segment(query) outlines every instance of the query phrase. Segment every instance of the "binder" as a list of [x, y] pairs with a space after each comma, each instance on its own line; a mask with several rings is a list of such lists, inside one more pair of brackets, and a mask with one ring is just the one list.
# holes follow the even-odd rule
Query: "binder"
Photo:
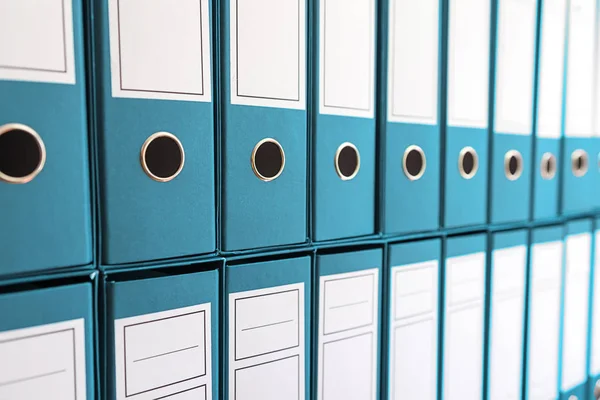
[[313, 71], [312, 112], [312, 203], [312, 240], [321, 241], [366, 235], [375, 233], [376, 138], [375, 133], [375, 90], [376, 0], [364, 0], [350, 2], [339, 0], [320, 0], [314, 4], [314, 47], [312, 62]]
[[389, 246], [386, 291], [388, 300], [388, 308], [386, 312], [388, 326], [386, 388], [386, 399], [413, 399], [436, 400], [438, 395], [438, 328], [441, 321], [441, 314], [438, 310], [440, 294], [440, 279], [441, 239], [431, 239], [422, 241], [393, 244]]
[[94, 325], [92, 283], [88, 282], [66, 282], [60, 287], [56, 283], [47, 281], [5, 286], [0, 298], [0, 377], [0, 397], [10, 399], [37, 399], [60, 400], [95, 399], [94, 354]]
[[443, 299], [442, 376], [442, 399], [447, 400], [472, 399], [483, 399], [484, 356], [486, 275], [486, 258], [487, 246], [485, 233], [447, 238], [445, 245], [445, 256], [443, 275]]
[[212, 77], [212, 0], [182, 0], [174, 8], [169, 0], [134, 1], [112, 0], [95, 0], [95, 41], [97, 131], [99, 146], [100, 194], [102, 238], [102, 263], [106, 266], [215, 252], [216, 244], [214, 142], [214, 115]]
[[426, 0], [415, 2], [389, 0], [383, 2], [381, 22], [383, 30], [381, 52], [386, 55], [382, 65], [382, 110], [380, 130], [382, 137], [380, 151], [383, 157], [382, 174], [381, 224], [383, 232], [394, 234], [436, 230], [439, 226], [440, 168], [440, 132], [442, 43], [442, 2], [438, 0]]
[[567, 53], [565, 126], [564, 130], [563, 151], [562, 213], [567, 215], [586, 211], [592, 208], [595, 201], [593, 197], [595, 193], [594, 185], [596, 181], [594, 177], [597, 162], [596, 155], [592, 154], [594, 145], [594, 107], [595, 87], [594, 83], [595, 69], [595, 47], [597, 8], [595, 0], [572, 0], [569, 4], [568, 38]]
[[84, 34], [82, 0], [48, 1], [41, 4], [16, 0], [3, 1], [0, 19], [0, 37], [6, 38], [0, 42], [0, 218], [2, 225], [0, 232], [0, 275], [8, 275], [90, 264], [92, 260], [92, 237], [86, 105], [86, 82], [83, 41]]
[[222, 234], [221, 250], [232, 251], [305, 242], [307, 238], [307, 171], [306, 60], [307, 0], [223, 0], [221, 4], [221, 95], [222, 144], [221, 221]]
[[444, 140], [445, 145], [443, 187], [444, 196], [443, 217], [443, 226], [449, 228], [485, 224], [487, 216], [488, 160], [488, 133], [490, 58], [491, 12], [491, 0], [450, 0], [448, 4], [447, 60], [446, 71], [447, 76], [445, 129]]
[[592, 260], [593, 264], [592, 278], [591, 289], [592, 287], [591, 298], [590, 323], [590, 336], [588, 360], [589, 369], [588, 390], [588, 395], [591, 400], [596, 399], [600, 397], [600, 219], [597, 218], [594, 225], [593, 250], [594, 255]]
[[529, 215], [530, 201], [531, 174], [528, 168], [532, 155], [533, 103], [537, 37], [537, 0], [496, 2], [496, 35], [494, 40], [495, 52], [494, 106], [493, 125], [491, 132], [491, 157], [489, 222], [493, 224], [527, 220]]
[[588, 344], [590, 280], [591, 270], [592, 235], [592, 221], [587, 219], [570, 222], [566, 224], [564, 283], [561, 348], [561, 370], [560, 379], [561, 399], [567, 400], [571, 395], [583, 400], [586, 395], [586, 385], [588, 378], [587, 364]]
[[311, 323], [310, 312], [311, 290], [311, 260], [309, 256], [294, 258], [226, 265], [225, 272], [223, 347], [223, 400], [232, 400], [244, 398], [269, 400], [286, 399], [304, 399], [310, 397], [310, 363]]
[[534, 143], [534, 154], [531, 168], [533, 173], [532, 198], [533, 208], [532, 219], [536, 220], [557, 217], [559, 210], [559, 186], [562, 160], [560, 148], [563, 123], [563, 102], [567, 9], [567, 0], [556, 0], [540, 2], [540, 34], [538, 56], [536, 125]]
[[106, 400], [176, 398], [198, 398], [210, 400], [219, 398], [219, 326], [220, 322], [219, 303], [219, 268], [223, 262], [216, 261], [197, 265], [187, 265], [180, 267], [103, 275], [103, 322], [102, 338], [104, 353], [103, 357], [104, 393]]
[[315, 344], [313, 351], [313, 398], [317, 400], [340, 399], [374, 400], [379, 399], [379, 368], [381, 293], [380, 289], [381, 285], [382, 249], [372, 249], [344, 253], [324, 254], [317, 254], [315, 261], [314, 298]]
[[487, 398], [494, 399], [500, 398], [513, 399], [521, 398], [524, 366], [525, 306], [527, 261], [528, 257], [528, 241], [526, 229], [491, 234], [492, 245], [492, 255], [488, 274], [489, 284], [489, 317], [487, 364]]
[[531, 244], [529, 256], [528, 287], [528, 312], [526, 348], [526, 355], [527, 359], [524, 379], [525, 391], [524, 400], [543, 399], [557, 399], [559, 392], [558, 388], [560, 328], [562, 287], [563, 281], [563, 226], [551, 226], [543, 228], [534, 229], [531, 234]]

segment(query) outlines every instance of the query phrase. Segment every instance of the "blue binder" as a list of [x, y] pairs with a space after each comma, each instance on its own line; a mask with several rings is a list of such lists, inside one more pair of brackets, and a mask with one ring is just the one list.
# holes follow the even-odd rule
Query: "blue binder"
[[494, 41], [495, 49], [495, 63], [493, 126], [491, 130], [491, 144], [489, 210], [489, 223], [503, 223], [526, 220], [529, 216], [530, 202], [531, 173], [529, 169], [532, 155], [533, 107], [537, 35], [537, 0], [517, 1], [507, 1], [501, 0], [496, 2], [496, 33]]
[[597, 155], [593, 153], [594, 147], [594, 109], [595, 87], [594, 83], [595, 69], [595, 42], [596, 34], [597, 6], [595, 0], [571, 0], [569, 8], [567, 60], [566, 71], [565, 125], [564, 130], [562, 172], [563, 176], [562, 185], [562, 213], [566, 215], [590, 210], [596, 202], [594, 198], [597, 168]]
[[559, 391], [558, 384], [558, 377], [560, 366], [559, 361], [560, 353], [559, 349], [560, 335], [561, 301], [563, 277], [563, 226], [551, 226], [532, 230], [531, 236], [531, 245], [529, 254], [528, 287], [528, 312], [526, 350], [527, 359], [524, 380], [525, 389], [524, 400], [541, 399], [557, 399]]
[[559, 209], [559, 185], [562, 160], [560, 150], [563, 121], [563, 92], [566, 37], [567, 7], [567, 0], [555, 0], [557, 1], [540, 2], [540, 32], [538, 57], [536, 125], [535, 131], [534, 154], [532, 164], [533, 179], [532, 194], [533, 209], [532, 216], [534, 220], [551, 218], [557, 216]]
[[219, 267], [223, 262], [196, 265], [103, 276], [103, 327], [101, 339], [105, 350], [103, 357], [104, 395], [107, 400], [114, 400], [180, 397], [213, 400], [219, 399], [219, 326], [220, 322], [219, 303]]
[[88, 277], [88, 282], [64, 281], [62, 286], [57, 286], [57, 282], [39, 282], [20, 285], [2, 287], [3, 292], [0, 296], [0, 389], [0, 397], [8, 399], [39, 399], [60, 400], [95, 399], [95, 393], [94, 332], [93, 289]]
[[441, 239], [433, 239], [389, 245], [387, 281], [386, 285], [387, 309], [384, 314], [387, 318], [388, 328], [386, 371], [385, 399], [413, 399], [434, 400], [438, 399], [438, 341], [438, 333], [442, 314], [439, 310], [440, 284]]
[[528, 234], [526, 230], [511, 231], [491, 234], [492, 246], [491, 261], [488, 272], [489, 309], [488, 314], [489, 325], [487, 341], [488, 350], [486, 363], [487, 385], [487, 398], [492, 399], [502, 398], [509, 399], [516, 399], [521, 398], [522, 390], [522, 375], [524, 368], [525, 310], [526, 280], [528, 253]]
[[313, 285], [313, 320], [315, 321], [312, 360], [312, 396], [306, 396], [317, 400], [358, 398], [356, 399], [379, 399], [380, 334], [381, 289], [381, 270], [383, 253], [381, 249], [372, 249], [351, 252], [330, 254], [317, 254], [315, 261], [315, 271]]
[[102, 241], [102, 263], [108, 265], [178, 257], [213, 252], [216, 247], [214, 143], [214, 114], [212, 80], [212, 0], [182, 0], [174, 8], [169, 0], [143, 1], [95, 0], [97, 123], [99, 147]]
[[450, 228], [485, 224], [487, 216], [488, 134], [490, 54], [491, 16], [491, 0], [449, 0], [447, 44], [448, 49], [446, 70], [447, 76], [445, 131], [444, 139], [445, 145], [443, 187], [444, 196], [443, 217], [443, 225]]
[[306, 52], [307, 0], [266, 0], [258, 3], [251, 0], [222, 0], [221, 5], [221, 73], [222, 163], [221, 211], [222, 237], [221, 248], [226, 251], [232, 251], [305, 242], [307, 238], [307, 184]]
[[4, 275], [91, 264], [92, 260], [92, 237], [86, 105], [86, 74], [84, 70], [84, 37], [82, 0], [44, 2], [36, 6], [17, 0], [2, 1], [2, 10], [0, 17], [0, 37], [4, 38], [0, 44], [0, 221], [0, 275]]
[[442, 2], [438, 0], [426, 0], [415, 2], [389, 0], [383, 2], [381, 21], [384, 33], [380, 50], [385, 56], [382, 63], [381, 118], [380, 132], [382, 136], [380, 152], [383, 160], [381, 182], [382, 189], [381, 222], [383, 232], [394, 234], [436, 230], [439, 225], [440, 192], [441, 112], [441, 81], [443, 23]]
[[561, 343], [561, 361], [560, 386], [562, 400], [568, 400], [572, 395], [583, 400], [586, 395], [586, 386], [588, 378], [587, 358], [588, 350], [589, 306], [592, 241], [592, 221], [587, 219], [570, 222], [566, 224], [565, 253], [565, 261], [562, 326]]
[[600, 219], [596, 219], [594, 225], [593, 249], [592, 270], [590, 319], [589, 329], [590, 335], [588, 358], [589, 371], [588, 388], [588, 395], [590, 400], [594, 400], [600, 397]]
[[484, 357], [486, 277], [486, 263], [487, 239], [485, 233], [447, 238], [445, 245], [445, 256], [443, 274], [443, 311], [442, 350], [441, 359], [443, 372], [441, 378], [442, 386], [441, 395], [443, 400], [483, 399]]
[[311, 329], [311, 259], [307, 256], [301, 257], [236, 265], [229, 264], [225, 269], [223, 344], [223, 400], [233, 400], [241, 398], [264, 399], [305, 399], [310, 397]]
[[362, 0], [353, 2], [322, 0], [314, 3], [314, 42], [313, 59], [312, 124], [313, 128], [312, 151], [312, 239], [319, 241], [366, 235], [375, 233], [375, 183], [376, 175], [375, 92], [376, 0]]

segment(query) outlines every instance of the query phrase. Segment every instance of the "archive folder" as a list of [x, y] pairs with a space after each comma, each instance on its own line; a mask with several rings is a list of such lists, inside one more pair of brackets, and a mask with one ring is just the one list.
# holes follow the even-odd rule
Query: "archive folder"
[[314, 293], [315, 327], [313, 331], [315, 335], [313, 354], [313, 396], [308, 397], [316, 400], [339, 399], [372, 400], [379, 399], [379, 376], [381, 289], [381, 270], [383, 253], [381, 249], [371, 249], [344, 253], [324, 254], [317, 254], [313, 286]]
[[491, 146], [489, 200], [489, 222], [494, 224], [528, 220], [529, 215], [531, 190], [531, 177], [530, 168], [532, 153], [534, 83], [537, 39], [537, 0], [502, 0], [495, 2], [496, 8], [495, 62], [493, 129], [491, 129]]
[[103, 328], [101, 332], [104, 353], [102, 360], [104, 381], [103, 394], [107, 400], [122, 400], [167, 399], [171, 398], [217, 400], [219, 389], [219, 326], [220, 322], [219, 305], [219, 269], [223, 263], [216, 261], [203, 264], [164, 268], [103, 276], [102, 303]]
[[569, 8], [566, 84], [566, 99], [564, 137], [563, 141], [562, 184], [562, 214], [570, 214], [586, 211], [592, 208], [595, 202], [594, 196], [596, 192], [594, 186], [597, 182], [594, 176], [597, 172], [597, 160], [596, 155], [592, 154], [594, 141], [592, 137], [594, 133], [595, 63], [595, 48], [597, 13], [596, 0], [570, 0]]
[[442, 353], [443, 370], [442, 377], [442, 395], [444, 400], [483, 399], [484, 358], [486, 275], [486, 256], [487, 246], [485, 233], [448, 238], [446, 242], [442, 289], [444, 294]]
[[563, 281], [563, 226], [552, 226], [533, 230], [531, 234], [531, 242], [529, 255], [528, 288], [528, 315], [526, 347], [527, 362], [524, 376], [525, 391], [524, 400], [543, 399], [558, 399], [559, 351], [562, 285]]
[[94, 340], [93, 288], [88, 278], [86, 282], [67, 282], [62, 286], [56, 282], [41, 281], [2, 287], [3, 294], [0, 295], [0, 332], [0, 399], [94, 400], [96, 391], [95, 383]]
[[250, 399], [255, 400], [310, 399], [310, 387], [311, 299], [311, 259], [307, 256], [293, 258], [225, 266], [225, 278], [223, 340], [223, 400]]
[[99, 143], [101, 221], [102, 233], [102, 264], [109, 265], [177, 257], [213, 252], [216, 247], [214, 127], [214, 114], [212, 80], [212, 0], [179, 0], [176, 8], [170, 0], [95, 0], [96, 80], [97, 132]]
[[222, 250], [231, 251], [305, 242], [307, 238], [307, 167], [306, 60], [307, 0], [222, 0], [221, 5], [221, 69], [222, 168], [221, 201]]
[[531, 165], [533, 176], [532, 195], [533, 210], [532, 219], [536, 220], [556, 217], [559, 211], [559, 186], [562, 161], [560, 148], [563, 122], [563, 98], [567, 11], [567, 0], [552, 0], [540, 2], [540, 32], [538, 56], [537, 93], [536, 123], [533, 161]]
[[312, 239], [318, 241], [365, 235], [375, 233], [375, 220], [376, 144], [374, 111], [375, 105], [375, 90], [376, 0], [362, 0], [350, 2], [342, 0], [321, 0], [314, 3], [315, 22], [314, 26], [315, 48], [312, 59], [314, 85], [311, 118], [313, 126], [312, 153], [313, 173], [312, 182]]
[[381, 223], [383, 232], [393, 234], [435, 230], [439, 227], [440, 167], [441, 136], [440, 129], [442, 44], [442, 0], [425, 0], [414, 2], [394, 0], [383, 0], [381, 22], [388, 28], [384, 30], [381, 50], [385, 55], [381, 93], [383, 103], [380, 130], [383, 160], [382, 171], [382, 196]]
[[440, 294], [440, 279], [441, 239], [420, 241], [389, 245], [387, 279], [385, 292], [388, 299], [384, 314], [387, 318], [388, 326], [386, 360], [386, 392], [385, 399], [411, 399], [434, 400], [438, 399], [438, 328], [441, 321], [441, 313], [438, 309]]
[[525, 328], [525, 297], [528, 243], [528, 234], [526, 230], [492, 233], [492, 253], [490, 266], [488, 274], [489, 284], [489, 318], [487, 364], [487, 399], [516, 399], [521, 398], [522, 388], [522, 373], [524, 369], [523, 349]]
[[600, 219], [596, 219], [594, 226], [594, 235], [593, 239], [594, 247], [592, 263], [593, 263], [592, 284], [590, 319], [590, 328], [589, 326], [590, 338], [588, 360], [589, 367], [588, 394], [590, 400], [594, 400], [600, 398]]
[[82, 0], [75, 0], [38, 2], [18, 0], [4, 0], [0, 14], [0, 78], [0, 240], [0, 275], [28, 272], [90, 264], [92, 260], [91, 216], [86, 105], [86, 75], [84, 69], [84, 37]]
[[488, 123], [491, 16], [491, 0], [449, 0], [448, 12], [447, 55], [446, 72], [447, 78], [445, 130], [444, 140], [445, 144], [443, 188], [444, 195], [443, 218], [443, 226], [450, 228], [484, 224], [487, 218], [488, 158]]
[[581, 399], [585, 399], [588, 376], [587, 366], [589, 317], [589, 305], [592, 241], [592, 221], [587, 219], [570, 222], [566, 224], [564, 285], [561, 346], [561, 378], [560, 387], [562, 400], [569, 400], [571, 395]]

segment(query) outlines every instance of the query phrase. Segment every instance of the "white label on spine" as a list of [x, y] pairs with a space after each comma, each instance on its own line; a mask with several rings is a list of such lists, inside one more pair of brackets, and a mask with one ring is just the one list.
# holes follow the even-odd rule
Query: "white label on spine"
[[438, 293], [438, 261], [434, 260], [421, 263], [392, 267], [392, 283], [390, 334], [390, 382], [393, 400], [411, 399], [436, 400], [437, 373], [437, 343], [438, 309], [437, 305]]
[[591, 356], [590, 365], [590, 371], [592, 375], [600, 375], [600, 231], [596, 231], [595, 236], [595, 249], [594, 272], [594, 284], [592, 324]]
[[564, 65], [566, 23], [566, 12], [567, 4], [566, 0], [545, 0], [542, 8], [541, 39], [539, 74], [538, 107], [537, 133], [538, 137], [559, 138], [561, 134], [563, 94]]
[[595, 42], [596, 0], [570, 0], [569, 28], [566, 103], [566, 112], [565, 135], [575, 137], [591, 137], [594, 132], [594, 99], [595, 87], [594, 83], [595, 59]]
[[589, 286], [590, 280], [591, 254], [591, 233], [582, 233], [566, 237], [566, 263], [563, 326], [562, 361], [562, 390], [567, 391], [585, 382], [587, 378], [586, 364], [587, 352]]
[[306, 0], [230, 0], [230, 78], [231, 104], [272, 107], [304, 110], [306, 106]]
[[490, 26], [490, 0], [450, 0], [449, 19], [448, 64], [448, 124], [452, 126], [479, 128], [484, 128], [488, 126]]
[[73, 8], [72, 0], [2, 0], [0, 15], [0, 69], [0, 80], [8, 80], [42, 82], [65, 84], [76, 84], [74, 45]]
[[533, 107], [533, 85], [535, 56], [537, 0], [501, 0], [499, 4], [497, 56], [497, 72], [495, 90], [495, 109], [494, 130], [498, 133], [519, 134], [528, 135], [532, 133]]
[[116, 400], [132, 399], [137, 400], [145, 400], [161, 398], [185, 398], [193, 396], [207, 400], [212, 399], [211, 336], [211, 303], [198, 305], [115, 320]]
[[444, 342], [444, 384], [443, 393], [446, 400], [480, 399], [482, 395], [483, 373], [483, 352], [485, 276], [485, 253], [481, 252], [468, 255], [448, 258], [446, 262], [445, 303]]
[[85, 400], [87, 391], [86, 382], [86, 368], [85, 345], [84, 318], [56, 323], [15, 330], [0, 332], [0, 399], [37, 399], [60, 400]]
[[530, 304], [530, 325], [528, 343], [528, 399], [553, 399], [558, 397], [556, 385], [548, 382], [558, 382], [558, 371], [561, 287], [562, 281], [562, 257], [563, 245], [562, 241], [540, 243], [532, 245], [531, 268]]
[[320, 277], [318, 356], [318, 400], [344, 399], [375, 400], [377, 391], [377, 369], [378, 305], [378, 268], [355, 272], [324, 276]]
[[525, 279], [527, 248], [523, 245], [493, 251], [492, 282], [491, 323], [490, 354], [490, 382], [489, 399], [515, 399], [520, 397], [521, 389], [522, 356], [524, 328], [524, 313]]
[[595, 76], [595, 112], [594, 116], [595, 130], [595, 136], [600, 138], [600, 26], [598, 26], [596, 30], [597, 35], [596, 38], [596, 53]]
[[320, 33], [319, 76], [320, 86], [319, 95], [320, 113], [338, 115], [373, 118], [374, 114], [375, 23], [375, 0], [321, 0], [320, 5]]
[[208, 0], [178, 0], [175, 7], [172, 0], [108, 0], [109, 15], [112, 97], [211, 102], [211, 60], [210, 56], [211, 38]]
[[427, 124], [433, 125], [437, 124], [438, 84], [439, 0], [391, 0], [389, 15], [388, 96], [388, 121]]
[[229, 400], [260, 400], [305, 399], [305, 335], [304, 282], [282, 286], [229, 294], [229, 315], [228, 320], [229, 340], [228, 347], [229, 369]]

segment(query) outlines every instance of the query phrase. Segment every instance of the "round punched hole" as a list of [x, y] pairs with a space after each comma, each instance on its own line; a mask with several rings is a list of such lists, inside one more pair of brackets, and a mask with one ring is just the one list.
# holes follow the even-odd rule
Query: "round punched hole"
[[46, 159], [46, 151], [45, 146], [41, 138], [36, 131], [26, 125], [14, 123], [0, 126], [0, 181], [16, 184], [24, 184], [30, 182], [40, 173], [44, 166]]
[[573, 175], [577, 177], [582, 177], [587, 173], [589, 164], [587, 154], [584, 150], [578, 149], [571, 154], [571, 166]]
[[540, 171], [542, 178], [546, 180], [550, 180], [554, 178], [556, 174], [557, 169], [557, 165], [556, 158], [552, 153], [546, 152], [542, 156], [540, 167]]
[[420, 179], [423, 175], [426, 169], [426, 159], [425, 155], [423, 151], [420, 147], [415, 145], [411, 145], [405, 150], [403, 158], [403, 169], [406, 176], [411, 180], [416, 180]]
[[570, 395], [572, 396], [569, 396], [568, 400], [578, 400], [578, 397], [574, 395]]
[[254, 148], [251, 157], [251, 162], [252, 168], [256, 176], [263, 181], [268, 182], [273, 180], [280, 176], [283, 171], [285, 164], [285, 154], [283, 149], [279, 142], [271, 138], [267, 138], [258, 142]]
[[459, 171], [461, 176], [466, 179], [471, 179], [476, 175], [478, 168], [478, 155], [476, 151], [471, 147], [464, 147], [460, 152], [459, 156], [458, 165]]
[[151, 179], [160, 182], [167, 182], [173, 180], [182, 171], [185, 160], [185, 153], [182, 144], [177, 137], [170, 133], [166, 132], [158, 132], [150, 136], [144, 143], [141, 150], [141, 164], [144, 171]]
[[514, 150], [510, 150], [505, 154], [504, 161], [504, 167], [505, 175], [508, 179], [512, 181], [517, 180], [521, 176], [523, 169], [523, 160], [520, 152]]
[[358, 174], [360, 167], [360, 155], [358, 150], [354, 144], [347, 142], [339, 146], [336, 152], [334, 163], [337, 174], [343, 180], [351, 180]]
[[597, 380], [594, 387], [594, 395], [595, 399], [600, 400], [600, 380]]

